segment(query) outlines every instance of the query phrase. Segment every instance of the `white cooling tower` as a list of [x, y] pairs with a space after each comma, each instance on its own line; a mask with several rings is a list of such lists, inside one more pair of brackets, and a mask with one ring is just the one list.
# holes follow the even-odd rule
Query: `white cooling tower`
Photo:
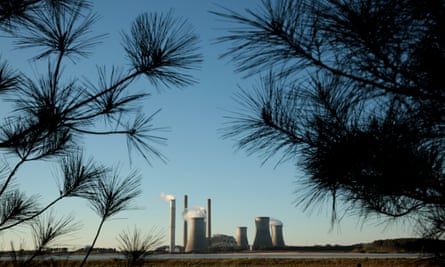
[[272, 247], [272, 242], [269, 227], [269, 222], [270, 218], [268, 217], [256, 217], [255, 222], [256, 228], [256, 232], [254, 242], [251, 249], [256, 250], [267, 249]]
[[206, 229], [205, 217], [193, 217], [189, 219], [189, 234], [186, 249], [185, 247], [185, 252], [203, 252], [207, 250]]
[[176, 210], [175, 199], [171, 199], [170, 202], [170, 245], [169, 249], [170, 253], [173, 253], [175, 249], [175, 219]]
[[283, 233], [282, 228], [283, 228], [282, 224], [271, 224], [272, 239], [272, 243], [273, 247], [277, 248], [281, 248], [285, 247], [285, 245], [283, 237]]
[[249, 247], [247, 236], [247, 227], [243, 226], [238, 226], [236, 229], [236, 240], [238, 248], [243, 249], [248, 249]]

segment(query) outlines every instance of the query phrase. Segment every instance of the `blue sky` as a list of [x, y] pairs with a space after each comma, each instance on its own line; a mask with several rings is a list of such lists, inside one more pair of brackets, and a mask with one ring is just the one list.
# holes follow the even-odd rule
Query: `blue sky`
[[[153, 95], [144, 102], [144, 111], [150, 113], [162, 108], [155, 120], [156, 125], [169, 127], [169, 131], [160, 134], [168, 139], [167, 145], [158, 148], [169, 158], [167, 163], [155, 160], [151, 166], [138, 156], [133, 157], [133, 165], [129, 165], [125, 139], [118, 137], [91, 137], [83, 140], [87, 156], [94, 156], [97, 161], [110, 165], [120, 164], [124, 175], [132, 167], [142, 172], [142, 195], [134, 202], [137, 209], [125, 211], [106, 223], [96, 245], [98, 247], [113, 247], [117, 245], [116, 236], [123, 230], [136, 226], [146, 231], [156, 227], [165, 233], [165, 244], [168, 245], [169, 213], [169, 203], [160, 198], [162, 192], [176, 197], [177, 214], [176, 244], [182, 245], [182, 222], [181, 217], [184, 193], [188, 195], [190, 207], [196, 206], [205, 207], [209, 197], [212, 201], [212, 233], [234, 235], [237, 226], [247, 226], [249, 244], [253, 243], [255, 231], [255, 216], [268, 216], [283, 222], [284, 241], [288, 245], [349, 244], [391, 238], [413, 236], [408, 225], [392, 224], [388, 225], [378, 220], [363, 221], [356, 217], [345, 217], [331, 232], [329, 204], [311, 213], [303, 212], [300, 207], [295, 207], [296, 196], [294, 192], [298, 189], [297, 177], [302, 174], [293, 161], [276, 166], [274, 159], [261, 166], [261, 158], [247, 155], [244, 151], [237, 151], [233, 140], [223, 140], [219, 131], [227, 121], [223, 117], [236, 107], [233, 97], [240, 87], [249, 89], [257, 82], [258, 76], [243, 80], [242, 75], [234, 72], [235, 67], [229, 60], [217, 58], [227, 49], [223, 44], [215, 44], [215, 38], [224, 34], [227, 25], [207, 11], [218, 10], [218, 4], [241, 12], [246, 8], [255, 8], [261, 1], [159, 0], [141, 1], [96, 0], [93, 7], [101, 18], [93, 30], [110, 35], [94, 50], [93, 55], [74, 66], [69, 65], [63, 74], [68, 77], [83, 77], [95, 81], [96, 65], [107, 66], [117, 65], [127, 67], [128, 62], [121, 44], [121, 31], [128, 31], [135, 17], [144, 12], [166, 12], [173, 8], [176, 15], [190, 20], [201, 39], [200, 47], [204, 57], [202, 68], [193, 73], [200, 83], [181, 89], [158, 89], [142, 78], [132, 86], [149, 90]], [[20, 170], [18, 183], [28, 194], [40, 194], [43, 203], [49, 202], [58, 195], [56, 179], [56, 166], [49, 162], [31, 164]], [[83, 224], [82, 230], [59, 243], [75, 248], [88, 245], [92, 239], [100, 219], [89, 207], [87, 202], [79, 199], [67, 199], [55, 206], [56, 214], [74, 216]], [[2, 58], [8, 60], [11, 66], [31, 75], [41, 72], [37, 64], [27, 60], [33, 52], [12, 50], [9, 42], [3, 38], [0, 43]], [[26, 229], [20, 227], [0, 237], [0, 249], [9, 249], [9, 241], [29, 243], [29, 235]]]

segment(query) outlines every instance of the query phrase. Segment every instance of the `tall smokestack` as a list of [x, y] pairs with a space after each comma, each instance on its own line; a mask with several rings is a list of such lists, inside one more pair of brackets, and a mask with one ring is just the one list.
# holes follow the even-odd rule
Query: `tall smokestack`
[[171, 199], [170, 202], [170, 253], [173, 253], [175, 249], [175, 218], [176, 210], [175, 199]]
[[247, 227], [243, 226], [238, 226], [236, 229], [236, 240], [238, 248], [243, 249], [248, 249], [249, 247], [247, 236]]
[[207, 237], [210, 243], [211, 237], [211, 199], [209, 199], [211, 198], [207, 199]]
[[[184, 250], [187, 244], [188, 227], [187, 222], [188, 224], [187, 219], [184, 218], [183, 223], [183, 242]], [[188, 207], [188, 197], [185, 193], [184, 198], [184, 215], [187, 211]]]
[[170, 253], [173, 253], [175, 248], [175, 223], [176, 217], [175, 219], [176, 210], [175, 197], [171, 195], [166, 194], [162, 192], [161, 195], [160, 195], [163, 200], [171, 202], [170, 203], [170, 245], [169, 247]]
[[256, 228], [256, 232], [254, 242], [252, 248], [254, 250], [258, 250], [270, 248], [272, 247], [272, 242], [269, 227], [269, 222], [270, 218], [268, 217], [256, 217], [255, 222]]
[[285, 247], [285, 245], [283, 237], [283, 232], [282, 230], [283, 226], [281, 222], [274, 220], [269, 224], [271, 225], [272, 239], [272, 245], [276, 248], [281, 248]]

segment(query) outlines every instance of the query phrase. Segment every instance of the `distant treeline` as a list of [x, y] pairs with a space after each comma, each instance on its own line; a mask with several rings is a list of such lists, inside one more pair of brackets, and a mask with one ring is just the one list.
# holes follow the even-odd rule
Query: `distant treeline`
[[312, 246], [288, 246], [285, 248], [280, 250], [294, 251], [303, 252], [362, 252], [361, 249], [361, 245], [316, 245]]
[[[350, 245], [328, 245], [300, 246], [288, 246], [280, 248], [272, 248], [264, 249], [264, 251], [283, 251], [306, 252], [322, 252], [345, 253], [425, 253], [429, 254], [432, 253], [437, 254], [445, 252], [445, 240], [411, 238], [410, 238], [403, 238], [399, 239], [395, 239], [377, 240], [370, 243], [365, 243]], [[69, 254], [84, 253], [88, 247], [84, 247], [74, 251], [70, 251], [66, 248], [52, 248], [45, 250], [46, 254]], [[119, 253], [115, 248], [94, 248], [92, 253], [94, 254]], [[242, 252], [243, 250], [232, 248], [220, 248], [208, 251], [213, 253], [222, 252]], [[32, 251], [19, 250], [15, 252], [20, 255], [26, 255], [32, 253]], [[11, 251], [0, 251], [0, 257], [10, 255]], [[165, 253], [165, 248], [159, 249], [154, 253]]]
[[286, 250], [292, 251], [313, 252], [348, 252], [371, 253], [436, 253], [445, 252], [445, 240], [410, 238], [402, 238], [400, 239], [395, 239], [377, 240], [370, 243], [365, 243], [350, 245], [326, 245], [304, 246], [292, 246], [286, 247]]
[[404, 253], [430, 253], [445, 252], [445, 240], [429, 239], [407, 238], [400, 238], [402, 239], [397, 239], [377, 240], [367, 244], [363, 244], [363, 249], [367, 252], [381, 252]]
[[[42, 254], [46, 255], [57, 254], [55, 255], [70, 254], [83, 254], [87, 251], [88, 247], [81, 248], [76, 250], [70, 250], [67, 248], [63, 247], [61, 248], [48, 248], [42, 251]], [[0, 251], [0, 257], [5, 257], [13, 255], [11, 254], [16, 254], [17, 256], [21, 256], [32, 255], [34, 252], [34, 250], [27, 250], [19, 249], [21, 250], [13, 251]], [[92, 252], [90, 253], [95, 254], [111, 254], [119, 252], [114, 248], [93, 248]]]

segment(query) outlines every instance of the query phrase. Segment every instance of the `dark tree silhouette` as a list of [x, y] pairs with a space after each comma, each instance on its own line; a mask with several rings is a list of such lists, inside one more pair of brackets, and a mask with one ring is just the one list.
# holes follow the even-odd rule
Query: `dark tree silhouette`
[[[98, 67], [98, 81], [86, 81], [80, 77], [66, 77], [64, 70], [74, 67], [73, 64], [86, 59], [103, 40], [107, 34], [95, 34], [91, 26], [99, 19], [93, 9], [93, 2], [82, 0], [15, 0], [0, 2], [0, 28], [7, 38], [11, 38], [15, 49], [29, 49], [35, 55], [30, 59], [44, 72], [31, 76], [20, 70], [15, 70], [12, 63], [0, 59], [0, 96], [11, 110], [5, 113], [0, 125], [0, 149], [5, 159], [0, 166], [0, 232], [8, 230], [19, 225], [26, 226], [25, 222], [41, 219], [42, 214], [61, 200], [68, 197], [76, 197], [88, 200], [101, 217], [101, 222], [95, 241], [105, 220], [116, 213], [129, 208], [129, 201], [139, 194], [136, 171], [131, 171], [127, 181], [120, 183], [113, 173], [109, 176], [110, 169], [97, 164], [93, 159], [85, 160], [82, 147], [77, 146], [84, 136], [98, 135], [102, 136], [119, 135], [126, 137], [130, 160], [134, 150], [150, 164], [155, 158], [165, 161], [165, 157], [157, 148], [167, 140], [158, 135], [164, 128], [154, 126], [154, 117], [159, 111], [149, 114], [142, 113], [141, 105], [150, 91], [131, 88], [132, 82], [143, 76], [157, 89], [160, 84], [168, 88], [188, 86], [195, 83], [192, 72], [199, 68], [203, 56], [198, 51], [198, 38], [187, 20], [175, 18], [173, 11], [163, 14], [142, 14], [136, 18], [129, 33], [122, 33], [123, 47], [129, 61], [129, 69], [114, 66], [110, 68]], [[60, 161], [59, 197], [44, 205], [39, 204], [37, 195], [27, 196], [22, 192], [16, 176], [19, 169], [33, 161]], [[47, 231], [43, 224], [33, 228], [40, 248], [48, 245], [48, 236], [52, 240], [67, 231], [55, 231], [59, 224], [55, 218], [46, 225], [54, 226]], [[46, 65], [46, 69], [39, 66]]]
[[122, 179], [116, 169], [112, 173], [105, 173], [103, 178], [98, 181], [95, 193], [89, 197], [89, 201], [92, 208], [101, 218], [97, 232], [80, 266], [84, 265], [96, 242], [103, 226], [106, 220], [125, 210], [131, 208], [131, 203], [137, 196], [141, 194], [140, 185], [140, 181], [141, 177], [136, 173], [132, 173]]
[[228, 115], [228, 125], [223, 130], [223, 137], [237, 139], [238, 147], [250, 153], [259, 153], [267, 160], [274, 156], [280, 156], [279, 162], [287, 160], [296, 161], [305, 174], [299, 181], [305, 187], [297, 192], [297, 203], [307, 209], [311, 209], [327, 200], [332, 200], [333, 221], [337, 221], [337, 203], [341, 202], [345, 210], [363, 216], [377, 215], [389, 218], [414, 219], [423, 236], [442, 237], [445, 232], [445, 152], [445, 77], [441, 68], [445, 65], [445, 1], [393, 1], [363, 0], [349, 1], [337, 0], [314, 1], [285, 0], [281, 1], [263, 0], [257, 10], [248, 10], [242, 14], [225, 8], [211, 13], [232, 23], [226, 35], [217, 42], [231, 43], [231, 47], [221, 56], [231, 58], [237, 65], [237, 70], [249, 76], [260, 74], [263, 78], [254, 90], [243, 89], [237, 97], [241, 109]]
[[128, 229], [121, 232], [118, 236], [119, 247], [119, 251], [125, 258], [127, 267], [139, 266], [143, 266], [144, 262], [144, 258], [152, 254], [157, 247], [162, 244], [162, 242], [165, 236], [161, 231], [152, 228], [149, 234], [143, 234], [142, 230], [136, 227], [131, 231]]
[[57, 242], [57, 239], [68, 234], [71, 234], [80, 229], [80, 225], [76, 223], [72, 217], [57, 219], [50, 213], [45, 217], [40, 217], [31, 224], [34, 241], [35, 248], [34, 253], [24, 262], [24, 266], [33, 266], [32, 261], [35, 257], [45, 253], [45, 250], [49, 248], [53, 243]]

